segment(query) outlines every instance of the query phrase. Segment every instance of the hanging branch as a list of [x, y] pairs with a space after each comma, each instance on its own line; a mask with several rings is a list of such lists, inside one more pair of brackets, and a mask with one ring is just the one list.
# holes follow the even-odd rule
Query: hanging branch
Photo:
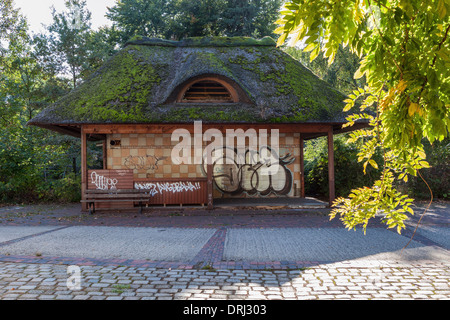
[[417, 170], [418, 173], [422, 180], [424, 181], [428, 188], [431, 196], [430, 201], [422, 214], [420, 218], [410, 239], [406, 245], [402, 248], [402, 251], [408, 246], [413, 239], [418, 228], [421, 222], [427, 211], [430, 207], [433, 201], [433, 194], [432, 190], [427, 182], [423, 177], [419, 170]]

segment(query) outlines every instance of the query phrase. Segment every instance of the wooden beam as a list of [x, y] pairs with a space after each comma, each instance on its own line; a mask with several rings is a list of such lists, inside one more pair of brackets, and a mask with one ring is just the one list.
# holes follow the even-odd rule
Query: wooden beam
[[104, 140], [102, 141], [103, 157], [103, 169], [107, 169], [107, 149], [106, 140]]
[[[45, 129], [54, 131], [61, 134], [68, 135], [78, 138], [80, 138], [81, 132], [80, 126], [60, 125], [35, 125], [37, 126]], [[105, 135], [90, 134], [87, 139], [89, 140], [87, 141], [99, 141], [107, 139]]]
[[207, 207], [209, 210], [213, 209], [213, 172], [212, 157], [211, 152], [208, 152], [207, 157], [207, 198], [208, 204], [207, 202]]
[[304, 166], [304, 140], [302, 134], [300, 134], [300, 147], [299, 145], [300, 151], [300, 182], [301, 194], [301, 198], [305, 198], [305, 185]]
[[331, 206], [335, 199], [335, 181], [334, 160], [334, 150], [333, 131], [331, 126], [328, 132], [328, 169], [329, 191], [329, 204], [331, 208]]
[[[87, 181], [88, 183], [87, 176], [87, 137], [85, 132], [84, 131], [84, 127], [82, 127], [81, 130], [81, 186], [82, 200], [86, 200], [85, 197], [85, 192], [87, 189]], [[82, 205], [82, 211], [86, 211], [88, 210], [87, 205], [88, 204], [83, 202]]]
[[[85, 133], [94, 135], [111, 134], [119, 134], [123, 133], [134, 134], [169, 134], [178, 129], [185, 129], [194, 134], [194, 124], [121, 124], [97, 124], [95, 125], [84, 125], [85, 129]], [[274, 129], [278, 129], [280, 133], [322, 133], [324, 136], [329, 130], [331, 124], [293, 124], [289, 123], [283, 124], [264, 124], [260, 123], [230, 124], [225, 124], [221, 123], [217, 124], [207, 123], [208, 124], [203, 123], [202, 126], [203, 131], [210, 129], [218, 129], [222, 132], [225, 133], [227, 129], [241, 129], [245, 131], [249, 129], [254, 129], [256, 130], [265, 129], [269, 130]]]
[[[35, 125], [43, 128], [55, 131], [62, 134], [67, 134], [76, 137], [80, 137], [80, 131], [79, 127], [84, 126], [86, 131], [85, 132], [89, 134], [88, 141], [100, 141], [106, 139], [105, 134], [124, 133], [134, 133], [153, 134], [172, 133], [175, 129], [184, 128], [193, 133], [193, 124], [167, 124], [106, 124], [62, 125]], [[368, 127], [368, 123], [356, 123], [353, 127], [342, 128], [342, 123], [335, 123], [331, 124], [323, 123], [302, 123], [298, 124], [294, 123], [286, 123], [276, 124], [272, 123], [264, 124], [260, 123], [250, 124], [225, 124], [203, 124], [203, 130], [205, 131], [211, 128], [216, 128], [224, 132], [228, 129], [239, 128], [246, 130], [250, 128], [257, 129], [278, 129], [280, 133], [304, 133], [304, 140], [313, 139], [322, 136], [326, 136], [330, 125], [332, 125], [335, 134]], [[185, 105], [189, 108], [189, 102]]]

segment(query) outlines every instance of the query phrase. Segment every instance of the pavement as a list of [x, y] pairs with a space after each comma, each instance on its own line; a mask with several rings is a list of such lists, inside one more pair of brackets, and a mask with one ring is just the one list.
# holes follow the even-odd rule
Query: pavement
[[106, 212], [93, 215], [81, 213], [79, 204], [61, 205], [9, 206], [0, 208], [0, 300], [44, 299], [59, 300], [249, 300], [390, 299], [417, 299], [450, 300], [450, 202], [435, 202], [425, 214], [418, 229], [414, 231], [427, 203], [416, 203], [415, 216], [410, 219], [401, 235], [387, 228], [378, 221], [371, 222], [365, 235], [361, 229], [347, 231], [338, 219], [329, 220], [328, 209], [308, 209], [282, 208], [271, 210], [256, 208], [218, 208], [212, 211], [186, 208], [163, 209], [139, 214], [135, 212]]

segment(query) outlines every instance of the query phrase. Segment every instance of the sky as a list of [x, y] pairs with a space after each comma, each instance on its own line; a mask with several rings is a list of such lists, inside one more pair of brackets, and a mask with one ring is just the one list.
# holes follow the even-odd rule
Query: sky
[[[37, 33], [45, 31], [41, 24], [49, 25], [52, 21], [51, 8], [49, 7], [54, 6], [57, 12], [60, 12], [65, 10], [64, 0], [14, 0], [15, 8], [20, 8], [20, 11], [27, 19], [31, 33]], [[110, 21], [105, 16], [107, 11], [107, 7], [111, 7], [115, 4], [116, 0], [86, 0], [88, 10], [90, 11], [92, 16], [91, 18], [92, 28], [96, 29], [101, 26], [110, 25]]]

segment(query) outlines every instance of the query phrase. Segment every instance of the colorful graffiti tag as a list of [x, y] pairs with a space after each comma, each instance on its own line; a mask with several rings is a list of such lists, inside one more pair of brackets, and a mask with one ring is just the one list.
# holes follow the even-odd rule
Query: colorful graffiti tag
[[[271, 193], [278, 195], [286, 195], [291, 191], [293, 180], [292, 172], [286, 167], [296, 160], [290, 153], [280, 157], [269, 147], [265, 147], [264, 152], [273, 155], [272, 159], [277, 159], [273, 163], [265, 161], [260, 161], [259, 152], [256, 151], [246, 150], [245, 155], [245, 160], [238, 161], [238, 152], [235, 148], [231, 154], [226, 152], [225, 146], [221, 152], [221, 156], [213, 158], [212, 167], [213, 165], [213, 179], [218, 190], [223, 193], [231, 195], [239, 195], [245, 192], [250, 195], [257, 195], [265, 196]], [[269, 171], [270, 167], [277, 167], [276, 171]], [[206, 164], [204, 164], [204, 169], [206, 173]]]

